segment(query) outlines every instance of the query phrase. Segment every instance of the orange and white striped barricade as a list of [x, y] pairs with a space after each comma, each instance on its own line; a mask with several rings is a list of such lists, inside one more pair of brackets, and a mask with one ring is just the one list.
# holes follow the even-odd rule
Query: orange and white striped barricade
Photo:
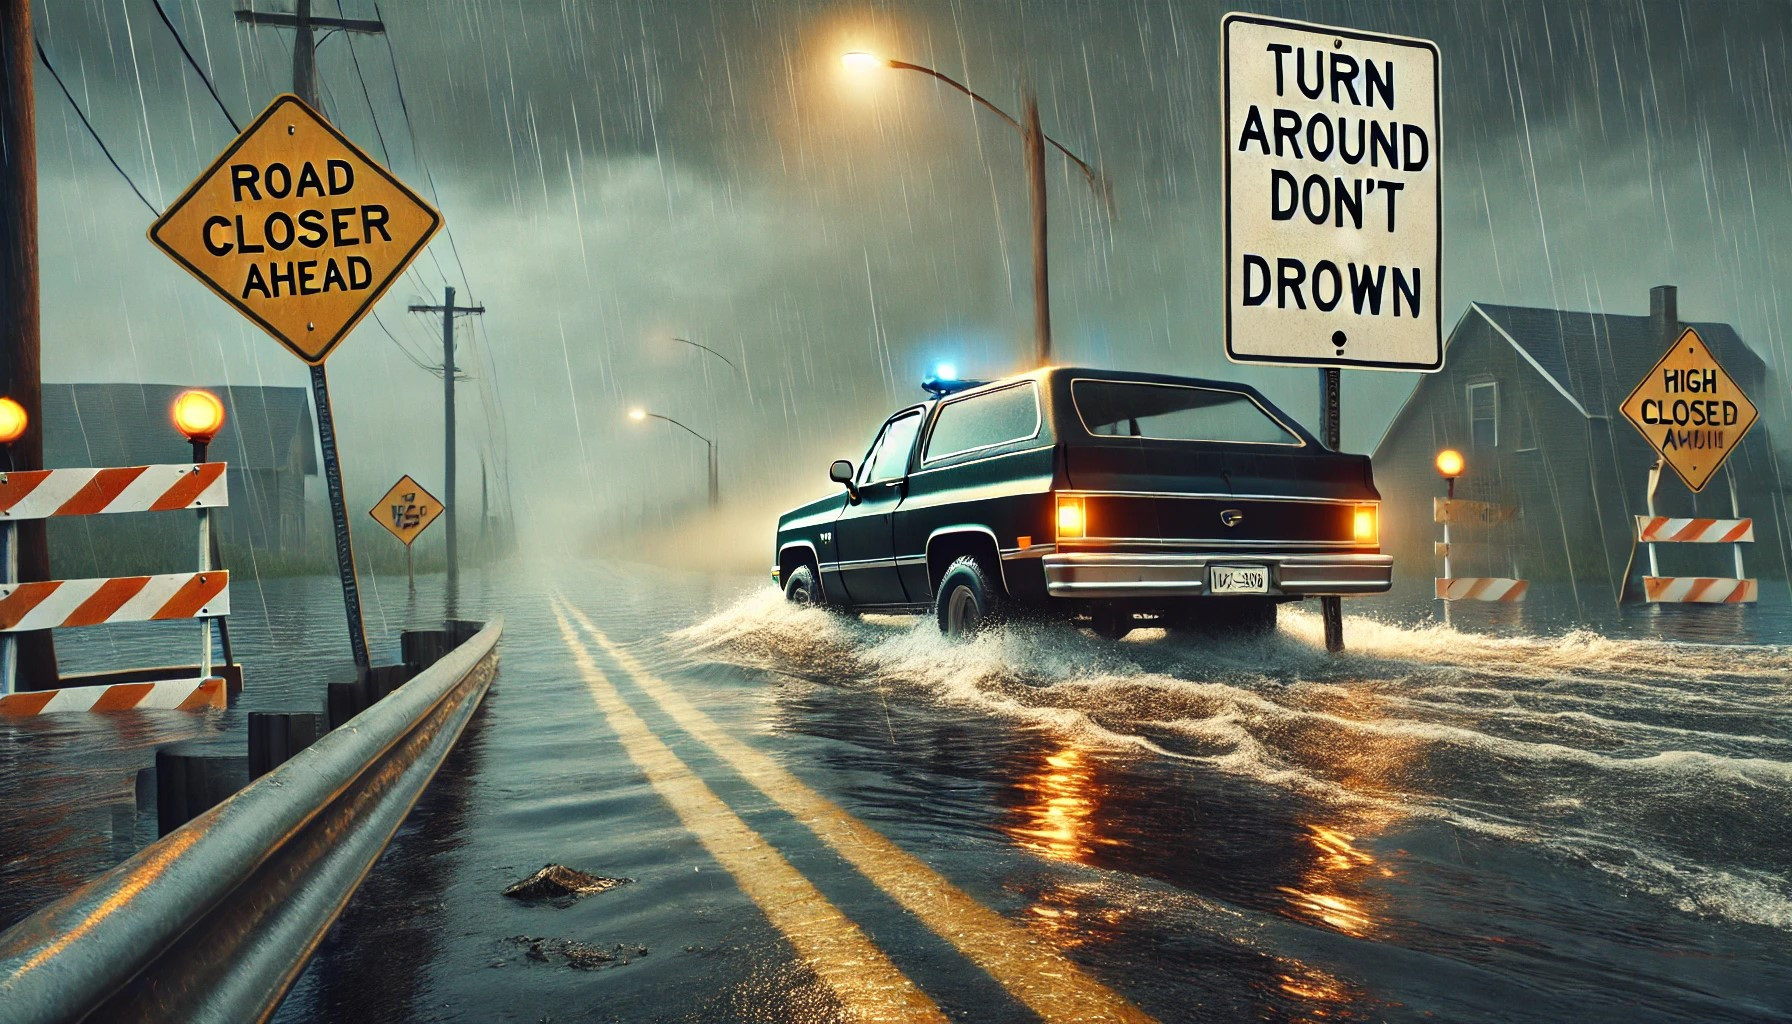
[[[229, 614], [228, 572], [211, 568], [209, 512], [228, 503], [226, 463], [207, 462], [116, 468], [51, 469], [0, 473], [0, 557], [5, 576], [0, 582], [0, 700], [0, 712], [32, 714], [64, 710], [109, 710], [127, 707], [185, 707], [198, 698], [208, 707], [224, 685], [212, 675], [211, 619]], [[199, 568], [198, 572], [77, 580], [18, 583], [17, 522], [67, 516], [181, 510], [199, 511]], [[197, 618], [201, 623], [203, 644], [199, 679], [122, 684], [15, 695], [17, 632], [128, 621], [155, 621]]]
[[1528, 589], [1528, 580], [1499, 577], [1443, 577], [1435, 580], [1435, 598], [1444, 601], [1459, 601], [1516, 602], [1523, 601]]
[[1452, 523], [1472, 523], [1491, 526], [1509, 523], [1520, 517], [1516, 506], [1452, 498], [1434, 498], [1434, 521], [1443, 527], [1443, 540], [1435, 546], [1435, 554], [1443, 560], [1443, 575], [1434, 580], [1435, 599], [1447, 602], [1461, 601], [1522, 602], [1528, 590], [1528, 581], [1510, 577], [1457, 577], [1452, 574], [1452, 547], [1450, 529]]
[[68, 687], [60, 689], [17, 693], [0, 696], [0, 717], [18, 717], [74, 711], [169, 710], [196, 710], [225, 707], [227, 703], [226, 679], [214, 676], [207, 678]]
[[[1654, 498], [1663, 464], [1659, 459], [1650, 470], [1647, 500], [1648, 514], [1634, 517], [1637, 542], [1646, 544], [1650, 572], [1643, 578], [1645, 603], [1729, 604], [1754, 603], [1758, 600], [1758, 581], [1746, 576], [1741, 545], [1755, 540], [1753, 519], [1740, 516], [1733, 471], [1727, 470], [1733, 518], [1677, 517], [1660, 516], [1655, 513]], [[1733, 545], [1734, 577], [1665, 577], [1660, 575], [1656, 547], [1660, 543]]]

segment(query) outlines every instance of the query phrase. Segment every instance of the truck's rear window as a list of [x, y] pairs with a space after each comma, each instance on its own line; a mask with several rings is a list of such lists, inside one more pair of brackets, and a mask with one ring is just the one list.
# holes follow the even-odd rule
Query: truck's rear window
[[1103, 436], [1125, 436], [1157, 439], [1286, 445], [1297, 446], [1304, 443], [1249, 396], [1241, 392], [1191, 386], [1135, 382], [1077, 379], [1072, 382], [1072, 396], [1080, 418], [1090, 433]]

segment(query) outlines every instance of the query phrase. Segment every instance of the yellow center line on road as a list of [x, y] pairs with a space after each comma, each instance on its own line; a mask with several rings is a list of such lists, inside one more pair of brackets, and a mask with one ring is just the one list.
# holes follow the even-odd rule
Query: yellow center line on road
[[630, 757], [684, 825], [757, 906], [836, 997], [847, 1021], [907, 1023], [912, 1022], [948, 1022], [940, 1008], [892, 963], [880, 949], [760, 835], [726, 805], [652, 730], [632, 709], [598, 667], [559, 607], [553, 608], [564, 640], [591, 694]]
[[730, 736], [711, 719], [594, 626], [580, 610], [566, 602], [566, 609], [601, 647], [680, 726], [723, 758], [741, 775], [837, 851], [862, 874], [976, 964], [1048, 1024], [1156, 1023], [1121, 994], [1101, 984], [1045, 941], [965, 894], [933, 869], [802, 782], [767, 755]]

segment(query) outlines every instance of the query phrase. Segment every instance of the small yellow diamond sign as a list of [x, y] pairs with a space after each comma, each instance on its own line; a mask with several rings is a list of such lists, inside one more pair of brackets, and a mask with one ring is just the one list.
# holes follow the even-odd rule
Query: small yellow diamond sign
[[1622, 412], [1694, 493], [1700, 491], [1740, 443], [1757, 418], [1757, 409], [1722, 367], [1695, 329], [1688, 328], [1622, 404]]
[[425, 246], [441, 224], [441, 215], [295, 95], [279, 96], [150, 227], [149, 240], [306, 362], [321, 364]]
[[408, 546], [443, 512], [443, 506], [407, 474], [396, 483], [370, 512], [377, 521], [401, 541]]

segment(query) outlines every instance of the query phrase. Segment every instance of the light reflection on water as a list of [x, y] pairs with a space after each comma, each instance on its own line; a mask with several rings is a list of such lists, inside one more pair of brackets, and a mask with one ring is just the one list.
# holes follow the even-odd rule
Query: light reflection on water
[[1096, 771], [1076, 745], [1065, 744], [1052, 751], [1040, 753], [1040, 763], [1022, 776], [1015, 787], [1027, 796], [1027, 801], [1015, 809], [1015, 815], [1001, 828], [1021, 847], [1048, 859], [1087, 864], [1096, 846], [1109, 841], [1099, 835]]

